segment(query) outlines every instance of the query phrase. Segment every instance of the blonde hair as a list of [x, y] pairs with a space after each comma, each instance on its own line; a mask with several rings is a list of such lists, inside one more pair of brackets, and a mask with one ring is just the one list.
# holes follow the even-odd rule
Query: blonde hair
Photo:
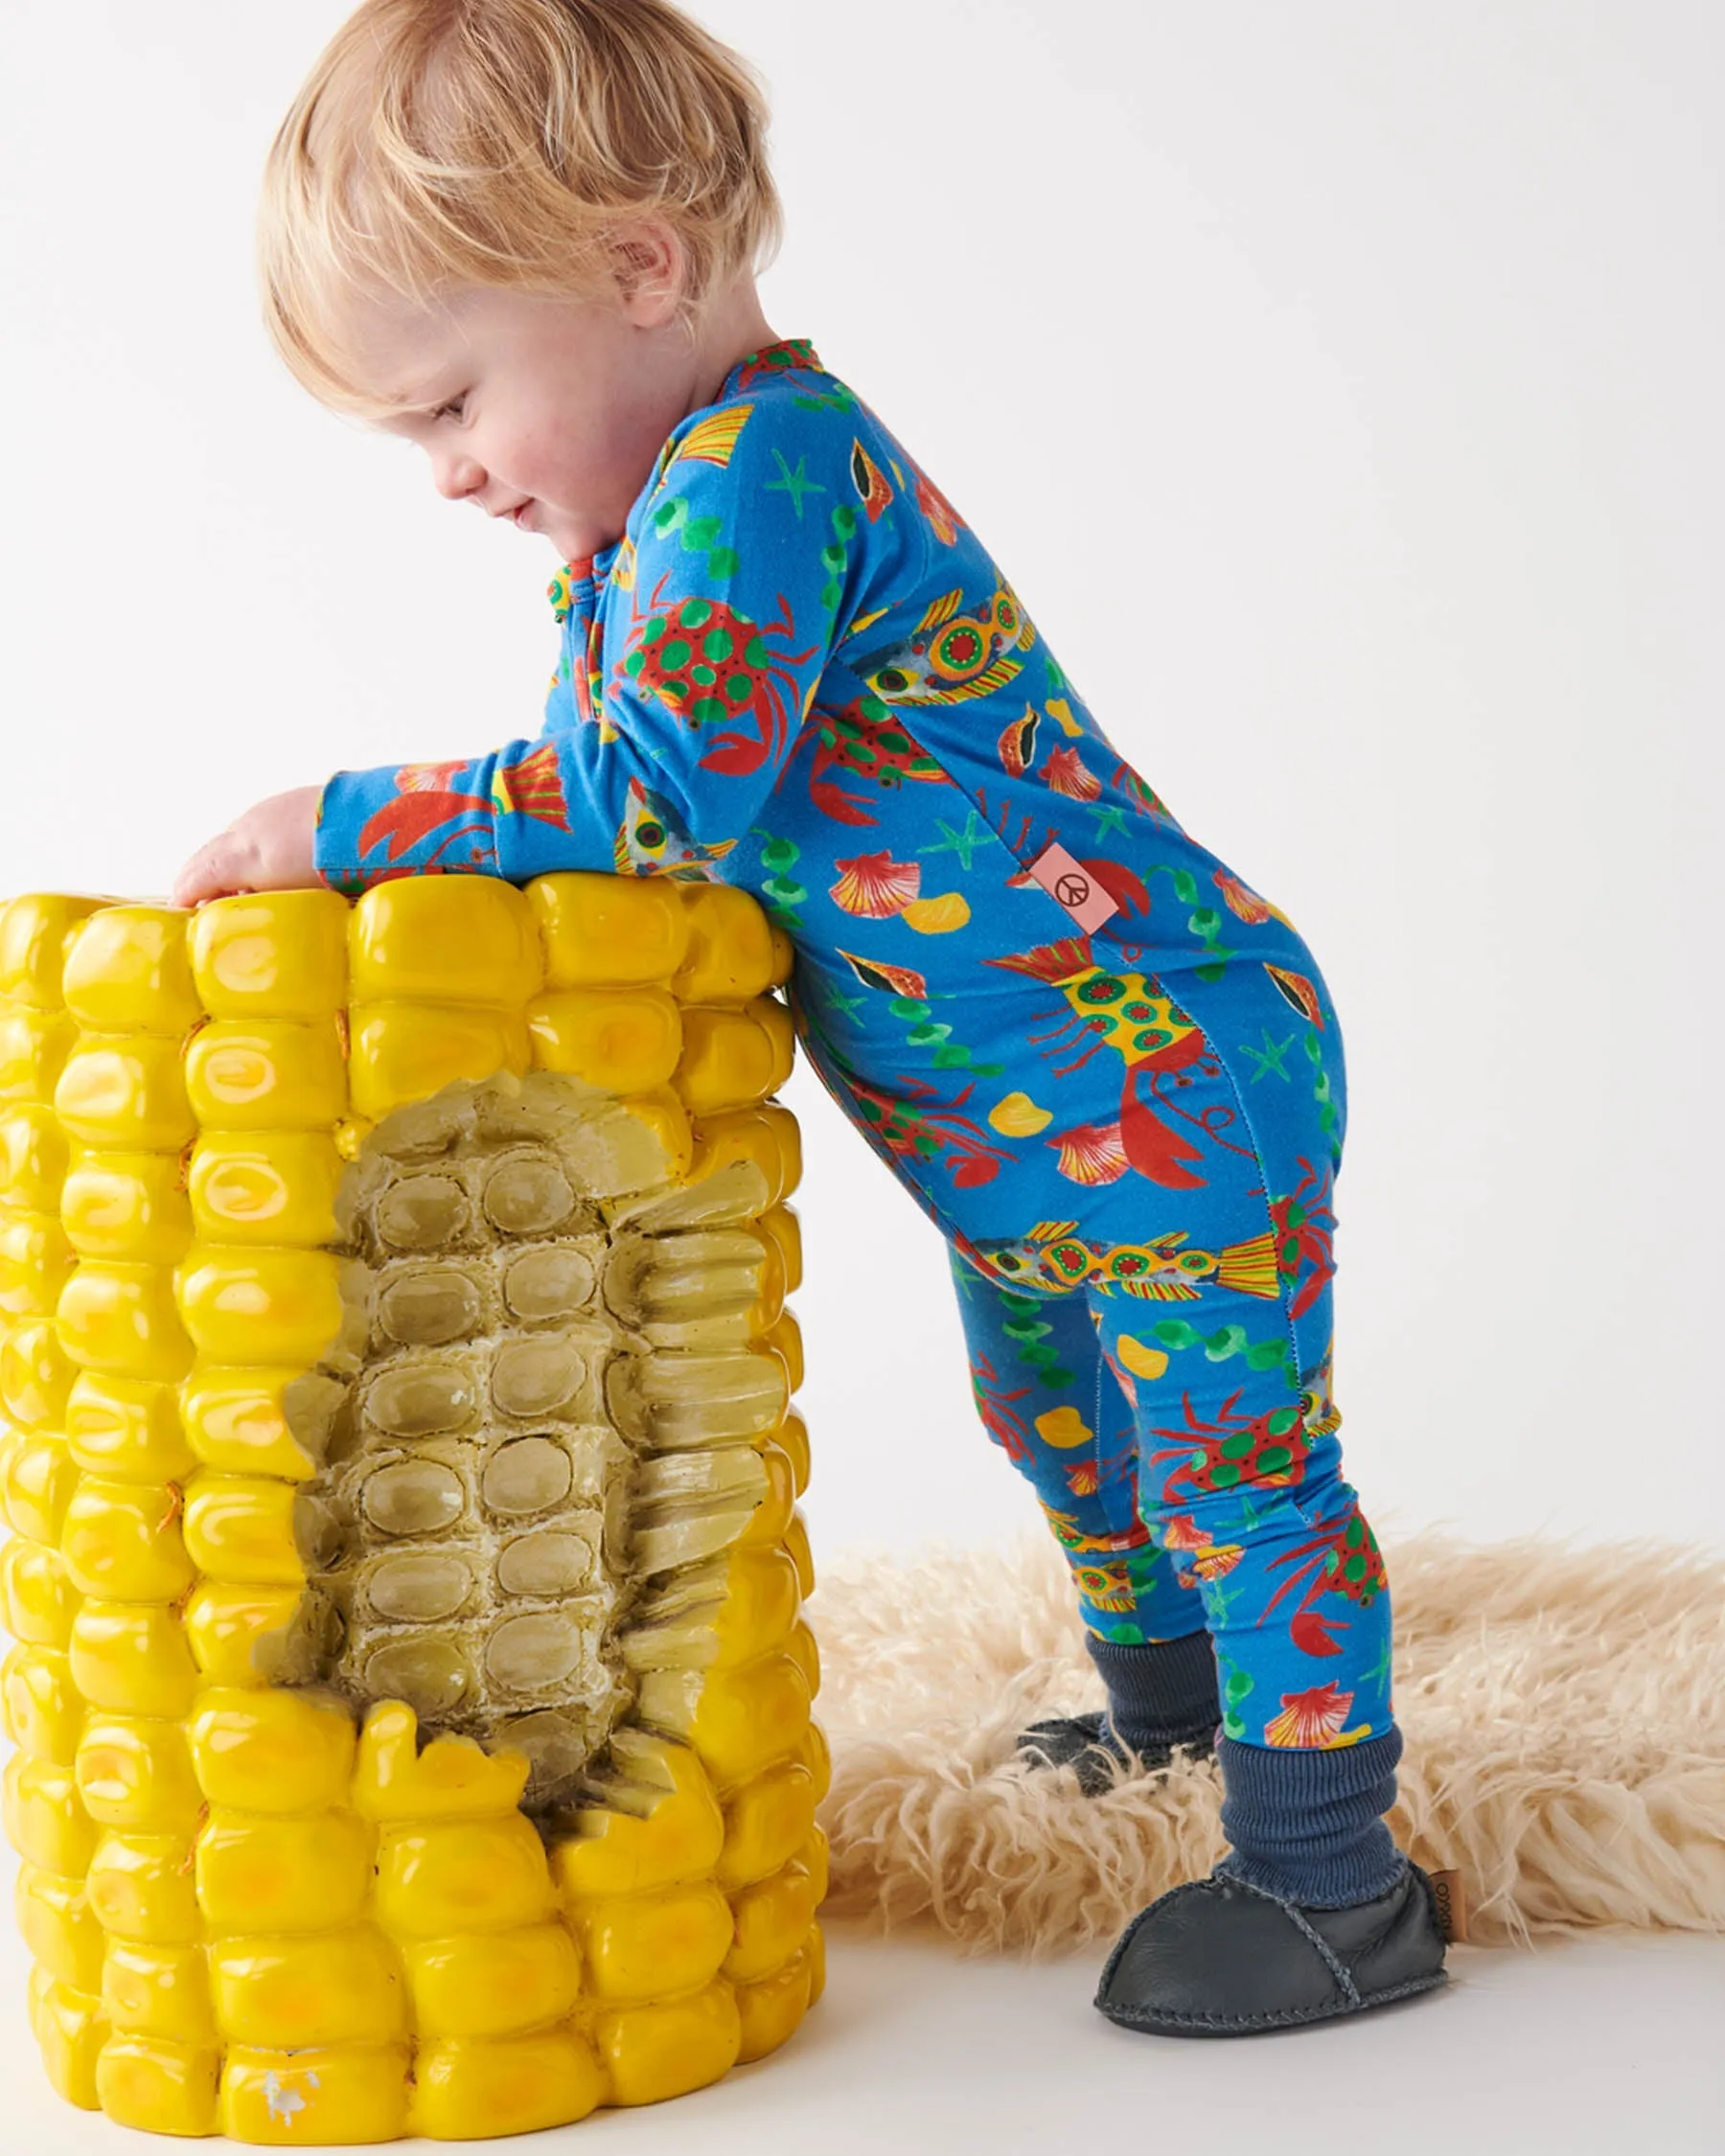
[[378, 409], [349, 378], [333, 326], [340, 296], [358, 287], [422, 302], [459, 285], [594, 296], [617, 271], [608, 237], [619, 220], [651, 215], [672, 227], [685, 255], [679, 307], [689, 324], [713, 287], [771, 259], [782, 234], [782, 211], [764, 150], [769, 115], [762, 86], [748, 64], [666, 0], [365, 0], [326, 48], [279, 130], [268, 158], [258, 232], [264, 317], [277, 347], [299, 380], [325, 403], [359, 413]]

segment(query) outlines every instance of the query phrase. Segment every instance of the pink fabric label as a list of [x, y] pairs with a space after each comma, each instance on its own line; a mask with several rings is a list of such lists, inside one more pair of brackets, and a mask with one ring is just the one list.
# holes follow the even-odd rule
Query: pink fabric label
[[1120, 909], [1116, 901], [1063, 846], [1052, 842], [1028, 867], [1027, 874], [1063, 906], [1084, 932], [1091, 933]]

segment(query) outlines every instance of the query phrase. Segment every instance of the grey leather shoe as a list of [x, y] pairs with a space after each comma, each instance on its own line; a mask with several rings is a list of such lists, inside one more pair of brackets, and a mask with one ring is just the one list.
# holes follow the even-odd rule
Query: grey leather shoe
[[1117, 1765], [1130, 1769], [1138, 1762], [1152, 1770], [1168, 1765], [1176, 1750], [1187, 1751], [1195, 1757], [1214, 1755], [1214, 1727], [1208, 1726], [1191, 1735], [1151, 1745], [1135, 1754], [1107, 1727], [1106, 1710], [1095, 1710], [1075, 1716], [1039, 1721], [1018, 1734], [1016, 1750], [1035, 1766], [1070, 1766], [1076, 1771], [1081, 1794], [1087, 1797], [1101, 1795], [1116, 1785]]
[[1447, 1931], [1430, 1876], [1411, 1860], [1402, 1878], [1386, 1893], [1365, 1904], [1340, 1909], [1305, 1908], [1224, 1874], [1184, 1884], [1160, 1897], [1133, 1920], [1109, 1957], [1094, 2003], [1103, 2015], [1128, 2029], [1187, 2036], [1224, 2036], [1270, 2030], [1355, 2013], [1444, 1984]]

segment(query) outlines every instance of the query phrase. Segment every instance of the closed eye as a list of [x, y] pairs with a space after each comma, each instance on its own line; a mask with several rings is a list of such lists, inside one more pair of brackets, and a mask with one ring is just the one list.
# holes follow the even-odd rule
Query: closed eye
[[430, 412], [429, 417], [433, 423], [447, 419], [458, 420], [463, 417], [467, 401], [468, 392], [463, 392], [440, 404]]

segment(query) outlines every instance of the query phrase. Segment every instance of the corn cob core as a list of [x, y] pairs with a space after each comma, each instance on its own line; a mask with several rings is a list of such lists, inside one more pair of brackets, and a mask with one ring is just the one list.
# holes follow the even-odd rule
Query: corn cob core
[[825, 1748], [809, 1713], [817, 1661], [798, 1606], [813, 1583], [795, 1502], [808, 1474], [795, 1386], [795, 1125], [769, 1097], [790, 1067], [786, 947], [745, 895], [719, 886], [560, 875], [517, 891], [480, 878], [402, 879], [356, 904], [312, 892], [228, 899], [198, 913], [37, 897], [0, 911], [0, 1457], [7, 1511], [7, 1832], [21, 1855], [18, 1915], [36, 1961], [31, 2010], [52, 2077], [70, 2099], [155, 2130], [303, 2144], [517, 2131], [683, 2092], [783, 2043], [819, 1988]]

